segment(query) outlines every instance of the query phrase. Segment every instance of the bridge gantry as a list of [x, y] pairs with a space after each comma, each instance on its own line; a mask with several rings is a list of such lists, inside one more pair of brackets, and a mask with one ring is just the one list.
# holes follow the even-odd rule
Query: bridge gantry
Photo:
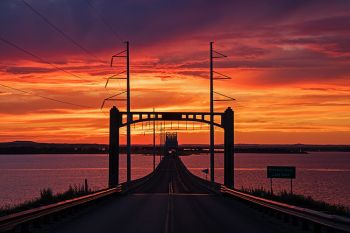
[[[119, 140], [120, 128], [133, 124], [150, 121], [188, 121], [205, 123], [211, 125], [210, 116], [210, 112], [131, 112], [128, 119], [128, 113], [119, 111], [114, 105], [110, 111], [110, 123], [109, 146], [109, 187], [116, 187], [119, 183], [119, 157], [120, 147]], [[230, 188], [234, 188], [234, 119], [234, 112], [229, 106], [223, 113], [216, 112], [212, 113], [214, 117], [219, 118], [219, 120], [212, 123], [212, 125], [222, 128], [224, 131], [224, 185]]]

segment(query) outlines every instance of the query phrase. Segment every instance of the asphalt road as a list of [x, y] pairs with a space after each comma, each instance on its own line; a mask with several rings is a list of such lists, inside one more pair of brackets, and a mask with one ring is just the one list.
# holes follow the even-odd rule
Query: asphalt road
[[61, 233], [116, 233], [114, 232], [139, 233], [144, 232], [155, 233], [159, 232], [166, 233], [204, 233], [208, 232], [219, 233], [231, 232], [254, 233], [269, 232], [273, 233], [284, 232], [289, 232], [282, 227], [273, 223], [267, 218], [254, 211], [244, 204], [235, 200], [217, 194], [200, 185], [189, 178], [187, 173], [183, 172], [179, 158], [170, 157], [163, 159], [155, 175], [144, 185], [134, 190], [127, 195], [116, 197], [103, 203], [93, 208], [54, 226], [48, 232]]

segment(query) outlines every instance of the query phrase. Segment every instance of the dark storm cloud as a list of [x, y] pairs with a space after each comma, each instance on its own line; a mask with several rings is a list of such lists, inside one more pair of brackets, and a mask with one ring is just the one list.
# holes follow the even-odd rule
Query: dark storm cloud
[[349, 53], [350, 51], [350, 32], [349, 30], [348, 34], [341, 35], [337, 35], [315, 36], [311, 37], [309, 36], [305, 36], [294, 38], [285, 38], [276, 40], [273, 42], [280, 44], [301, 45], [305, 45], [316, 46], [325, 51], [341, 53]]
[[[48, 1], [26, 0], [31, 5], [49, 19], [53, 23], [83, 45], [93, 51], [98, 52], [117, 48], [118, 42], [114, 34], [109, 31], [108, 27], [99, 20], [100, 15], [109, 24], [118, 35], [118, 39], [130, 39], [137, 45], [141, 47], [152, 45], [160, 42], [182, 38], [187, 38], [199, 31], [207, 30], [208, 34], [225, 28], [250, 26], [255, 25], [256, 29], [263, 25], [274, 23], [278, 20], [282, 20], [292, 15], [300, 9], [315, 4], [322, 5], [323, 1], [248, 1], [189, 1], [185, 0], [173, 1], [131, 1], [114, 1], [110, 0], [98, 1], [88, 0], [95, 7], [91, 9], [86, 0], [52, 0]], [[67, 41], [27, 7], [22, 0], [1, 0], [0, 5], [0, 19], [1, 35], [22, 45], [27, 48], [45, 55], [53, 53], [59, 54], [76, 53], [83, 52]], [[330, 24], [341, 19], [333, 18], [330, 23], [327, 19], [300, 25], [300, 30], [305, 31], [310, 29], [319, 30], [322, 25]], [[335, 0], [331, 5], [337, 5]]]
[[[271, 51], [271, 56], [267, 57], [255, 57], [255, 52], [248, 52], [243, 56], [232, 56], [232, 59], [220, 61], [216, 65], [217, 68], [316, 68], [335, 67], [343, 63], [347, 63], [350, 61], [350, 57], [340, 57], [334, 58], [326, 54], [319, 51], [315, 51], [311, 49], [303, 48], [304, 49], [287, 50], [279, 49], [275, 49]], [[195, 61], [193, 62], [189, 62], [179, 66], [179, 68], [192, 68], [196, 69], [205, 68], [209, 65], [207, 61]]]
[[332, 33], [344, 33], [349, 34], [350, 22], [350, 15], [342, 15], [340, 16], [326, 17], [319, 19], [306, 21], [299, 24], [293, 25], [293, 28], [297, 31], [304, 35], [307, 34], [314, 34], [319, 35], [317, 34]]
[[8, 67], [6, 70], [7, 73], [18, 74], [36, 73], [48, 73], [56, 71], [55, 69], [46, 68], [38, 67]]
[[[145, 72], [151, 67], [167, 66], [178, 68], [207, 68], [207, 51], [187, 52], [183, 55], [162, 55], [162, 51], [151, 51], [146, 49], [167, 47], [169, 42], [180, 47], [182, 40], [195, 38], [204, 43], [214, 39], [228, 40], [225, 50], [231, 59], [217, 64], [222, 68], [298, 68], [300, 72], [283, 76], [292, 80], [309, 75], [316, 78], [334, 72], [342, 76], [348, 74], [347, 65], [350, 59], [346, 56], [340, 57], [329, 56], [328, 52], [346, 53], [350, 51], [349, 42], [350, 15], [343, 12], [350, 9], [350, 3], [346, 1], [301, 1], [290, 0], [280, 1], [276, 0], [260, 1], [190, 1], [186, 0], [172, 1], [155, 0], [147, 1], [125, 0], [117, 1], [107, 0], [53, 0], [47, 1], [25, 0], [59, 28], [94, 54], [109, 54], [122, 46], [119, 42], [126, 38], [132, 41], [134, 51], [145, 51], [158, 57], [158, 62], [148, 61]], [[93, 59], [64, 38], [27, 7], [22, 0], [1, 0], [0, 5], [0, 35], [37, 54], [50, 60], [65, 63], [69, 56], [82, 55], [87, 59]], [[33, 59], [0, 42], [0, 60], [15, 59]], [[24, 67], [8, 67], [7, 72], [18, 74], [27, 72], [36, 73], [50, 72], [50, 69]], [[187, 70], [175, 72], [184, 75], [192, 75], [203, 76], [202, 71]], [[301, 45], [305, 48], [290, 51], [278, 48], [285, 45]], [[96, 68], [86, 71], [93, 75], [107, 75], [109, 70], [101, 71]], [[279, 78], [280, 71], [276, 71], [268, 78], [271, 82]], [[80, 68], [67, 66], [66, 69], [80, 72]], [[100, 21], [99, 17], [103, 18], [107, 25]], [[109, 31], [109, 25], [115, 33]], [[103, 56], [104, 61], [110, 59]], [[93, 7], [89, 6], [88, 1]], [[252, 39], [255, 43], [251, 44]]]

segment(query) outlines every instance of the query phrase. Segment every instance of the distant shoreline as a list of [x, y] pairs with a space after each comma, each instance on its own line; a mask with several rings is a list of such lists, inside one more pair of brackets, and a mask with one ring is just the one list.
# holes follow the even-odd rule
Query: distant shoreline
[[[108, 145], [104, 144], [69, 144], [47, 143], [39, 143], [28, 141], [17, 141], [11, 142], [0, 143], [0, 154], [108, 154]], [[308, 152], [350, 152], [350, 145], [306, 145], [302, 144], [286, 145], [270, 145], [248, 144], [240, 144], [234, 146], [234, 153], [252, 153], [285, 154], [308, 154]], [[179, 145], [179, 155], [201, 154], [209, 152], [209, 145], [195, 145]], [[132, 154], [153, 154], [153, 145], [132, 145]], [[216, 154], [217, 153], [223, 152], [223, 145], [215, 145]], [[120, 145], [120, 153], [125, 153], [126, 149], [125, 145]], [[155, 149], [157, 154], [163, 149], [157, 144]]]

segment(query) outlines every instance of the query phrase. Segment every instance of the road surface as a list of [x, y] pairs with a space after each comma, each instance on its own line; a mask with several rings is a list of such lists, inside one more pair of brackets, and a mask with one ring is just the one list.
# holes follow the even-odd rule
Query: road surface
[[241, 202], [232, 199], [221, 195], [209, 190], [191, 179], [188, 173], [184, 172], [183, 165], [179, 158], [170, 156], [164, 158], [160, 164], [158, 170], [150, 180], [142, 186], [133, 190], [126, 195], [116, 197], [66, 220], [51, 227], [49, 232], [58, 233], [113, 233], [117, 232], [134, 233], [159, 233], [212, 233], [223, 233], [228, 232], [251, 233], [272, 232], [270, 233], [288, 232], [283, 226], [272, 223], [268, 217], [264, 217]]

